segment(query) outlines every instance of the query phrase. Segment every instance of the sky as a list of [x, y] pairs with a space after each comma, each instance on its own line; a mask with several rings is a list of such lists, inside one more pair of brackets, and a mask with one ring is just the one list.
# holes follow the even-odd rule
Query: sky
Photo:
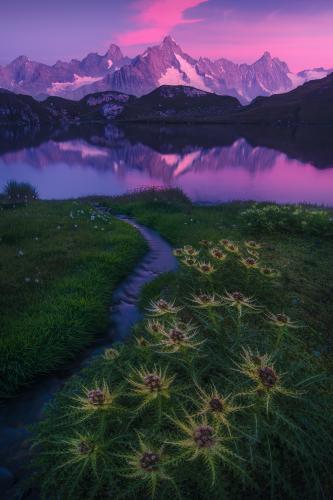
[[51, 64], [60, 59], [82, 58], [90, 52], [105, 53], [110, 43], [117, 43], [126, 55], [135, 56], [147, 47], [159, 43], [169, 33], [187, 53], [196, 57], [201, 56], [216, 58], [224, 57], [235, 62], [254, 62], [266, 51], [286, 62], [293, 71], [322, 66], [333, 69], [333, 0], [100, 0], [0, 0], [0, 64], [6, 64], [19, 55], [25, 55], [32, 59]]

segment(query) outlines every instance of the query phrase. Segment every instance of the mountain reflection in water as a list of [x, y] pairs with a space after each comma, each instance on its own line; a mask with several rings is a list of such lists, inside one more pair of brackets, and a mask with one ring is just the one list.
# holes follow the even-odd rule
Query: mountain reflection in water
[[0, 188], [9, 179], [29, 182], [36, 186], [42, 198], [65, 198], [96, 194], [114, 195], [145, 186], [155, 185], [182, 188], [194, 201], [211, 202], [235, 200], [270, 200], [278, 202], [303, 202], [333, 205], [333, 149], [330, 136], [333, 129], [321, 131], [310, 129], [292, 130], [247, 128], [237, 131], [229, 127], [215, 126], [153, 126], [137, 124], [120, 128], [111, 125], [101, 129], [56, 131], [44, 133], [24, 129], [0, 130]]

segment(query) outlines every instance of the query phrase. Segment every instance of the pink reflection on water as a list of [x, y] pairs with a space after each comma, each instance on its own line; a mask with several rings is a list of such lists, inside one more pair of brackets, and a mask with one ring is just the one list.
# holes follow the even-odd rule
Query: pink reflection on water
[[269, 169], [250, 171], [245, 167], [225, 167], [218, 171], [202, 171], [188, 172], [176, 181], [176, 185], [183, 189], [194, 201], [207, 201], [216, 202], [221, 201], [240, 200], [275, 201], [281, 203], [292, 203], [303, 202], [329, 205], [333, 205], [333, 168], [320, 170], [309, 164], [303, 164], [295, 160], [290, 160], [282, 154], [277, 157], [275, 164]]
[[303, 202], [328, 205], [333, 206], [333, 168], [319, 169], [311, 165], [292, 160], [283, 154], [268, 148], [253, 148], [243, 139], [239, 139], [231, 147], [196, 148], [177, 153], [163, 154], [141, 144], [132, 145], [126, 143], [116, 148], [103, 148], [80, 141], [71, 141], [64, 143], [47, 142], [37, 148], [30, 148], [0, 156], [0, 189], [10, 179], [29, 182], [36, 186], [42, 198], [66, 198], [97, 194], [110, 195], [121, 194], [129, 190], [155, 185], [164, 186], [177, 186], [183, 189], [193, 201], [214, 202], [237, 200], [273, 201], [281, 203], [294, 202]]

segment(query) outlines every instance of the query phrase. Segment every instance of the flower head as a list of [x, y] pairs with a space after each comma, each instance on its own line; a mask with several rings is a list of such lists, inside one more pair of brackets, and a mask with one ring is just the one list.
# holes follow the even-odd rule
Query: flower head
[[195, 257], [198, 256], [199, 252], [199, 250], [197, 250], [191, 246], [190, 245], [186, 245], [183, 250], [185, 254], [191, 257]]
[[264, 276], [270, 278], [275, 278], [280, 276], [280, 272], [272, 268], [268, 267], [263, 267], [261, 268], [260, 269], [260, 273]]
[[181, 262], [188, 267], [193, 267], [197, 265], [197, 260], [195, 258], [191, 257], [185, 257]]
[[119, 357], [120, 354], [118, 350], [113, 348], [109, 348], [104, 351], [104, 358], [107, 360], [113, 360]]
[[193, 305], [196, 307], [201, 308], [220, 307], [222, 304], [221, 305], [221, 300], [216, 297], [215, 294], [200, 293], [192, 295], [191, 301], [195, 304]]
[[225, 260], [227, 256], [218, 248], [215, 247], [211, 249], [210, 250], [209, 252], [212, 257], [220, 261], [224, 261]]
[[95, 384], [94, 388], [83, 387], [83, 395], [74, 398], [78, 405], [82, 410], [91, 411], [97, 411], [110, 409], [114, 404], [116, 398], [115, 394], [111, 393], [107, 384], [104, 380], [100, 385]]
[[133, 392], [138, 396], [142, 397], [144, 401], [143, 404], [147, 404], [161, 397], [165, 398], [169, 398], [170, 394], [170, 387], [176, 376], [167, 376], [167, 370], [162, 371], [162, 369], [155, 366], [151, 371], [144, 367], [133, 370], [133, 376], [127, 380], [133, 388]]
[[202, 240], [201, 241], [200, 239], [199, 244], [205, 247], [209, 247], [213, 245], [213, 242], [205, 239]]
[[232, 242], [229, 242], [224, 245], [225, 250], [231, 253], [238, 254], [239, 254], [239, 246]]
[[154, 336], [157, 335], [161, 335], [164, 331], [165, 330], [164, 325], [159, 321], [154, 319], [152, 320], [148, 320], [146, 324], [146, 329], [150, 334]]
[[248, 269], [253, 269], [258, 267], [258, 264], [257, 260], [252, 257], [246, 257], [248, 258], [243, 258], [241, 259], [241, 263]]
[[177, 314], [182, 308], [174, 305], [175, 301], [171, 302], [169, 302], [163, 299], [160, 299], [156, 301], [151, 301], [150, 307], [148, 309], [148, 313], [149, 311], [151, 315], [156, 316], [162, 316], [168, 314]]
[[269, 404], [271, 397], [277, 394], [291, 396], [296, 396], [298, 392], [289, 390], [282, 385], [282, 376], [276, 371], [273, 360], [268, 354], [260, 355], [249, 350], [244, 349], [243, 351], [241, 364], [237, 364], [238, 371], [250, 379], [255, 385], [253, 389], [244, 394], [266, 397], [266, 408], [268, 413], [269, 408]]
[[297, 323], [292, 321], [291, 320], [288, 316], [283, 313], [274, 314], [270, 312], [267, 316], [268, 321], [275, 326], [276, 326], [280, 328], [286, 327], [291, 328], [297, 328]]
[[199, 272], [203, 274], [210, 275], [216, 271], [215, 267], [209, 262], [208, 262], [201, 261], [197, 263], [196, 267]]
[[135, 336], [135, 340], [138, 346], [141, 347], [146, 347], [150, 344], [149, 343], [146, 338], [145, 338], [142, 336]]
[[174, 353], [182, 350], [191, 349], [196, 349], [203, 342], [196, 340], [197, 332], [195, 328], [189, 323], [185, 324], [176, 322], [163, 332], [163, 336], [162, 339], [158, 345], [162, 348], [164, 352]]
[[149, 488], [151, 497], [154, 497], [157, 485], [160, 481], [172, 479], [165, 473], [164, 455], [163, 448], [158, 449], [143, 441], [142, 437], [139, 434], [139, 445], [132, 453], [127, 455], [124, 457], [127, 463], [127, 468], [126, 477], [139, 481], [146, 482]]
[[242, 408], [233, 404], [232, 405], [231, 394], [225, 397], [220, 394], [214, 386], [213, 386], [207, 391], [197, 385], [198, 393], [198, 398], [199, 410], [198, 415], [210, 415], [215, 420], [229, 427], [229, 416], [237, 411], [238, 411]]
[[184, 254], [184, 252], [182, 248], [177, 248], [173, 250], [173, 254], [177, 257], [182, 257]]
[[232, 243], [229, 239], [221, 239], [219, 243], [223, 246], [225, 247], [226, 246]]
[[219, 434], [218, 429], [208, 423], [206, 416], [198, 418], [193, 417], [186, 413], [183, 420], [170, 418], [184, 436], [184, 438], [172, 443], [182, 449], [185, 456], [190, 460], [195, 460], [199, 458], [203, 459], [205, 463], [209, 467], [212, 477], [212, 483], [215, 483], [216, 469], [216, 461], [229, 462], [235, 456], [230, 450], [227, 445], [227, 439], [223, 437]]
[[244, 307], [249, 309], [256, 310], [259, 308], [255, 305], [253, 299], [245, 296], [244, 294], [238, 291], [234, 291], [236, 292], [226, 292], [224, 296], [222, 298], [224, 302], [227, 306], [237, 308], [237, 309], [240, 315], [242, 311]]
[[256, 250], [256, 251], [261, 249], [261, 245], [258, 243], [252, 240], [248, 241], [245, 241], [245, 245], [248, 249], [252, 250]]

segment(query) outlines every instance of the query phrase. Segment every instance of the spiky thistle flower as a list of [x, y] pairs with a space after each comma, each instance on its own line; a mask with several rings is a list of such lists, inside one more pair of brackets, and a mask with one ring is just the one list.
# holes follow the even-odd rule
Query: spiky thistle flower
[[200, 251], [195, 249], [194, 247], [190, 245], [185, 245], [183, 249], [184, 253], [190, 257], [194, 257], [198, 256]]
[[149, 444], [144, 442], [141, 436], [137, 435], [139, 441], [137, 449], [133, 448], [133, 453], [123, 456], [127, 463], [127, 470], [124, 475], [129, 478], [147, 483], [147, 484], [151, 497], [154, 498], [156, 492], [156, 488], [159, 482], [166, 480], [172, 480], [170, 476], [166, 474], [165, 467], [164, 452], [163, 447], [157, 449]]
[[199, 261], [201, 262], [197, 262], [196, 268], [201, 274], [210, 275], [216, 272], [216, 268], [209, 262]]
[[247, 257], [245, 258], [241, 258], [240, 262], [248, 269], [254, 269], [258, 267], [258, 261], [252, 257]]
[[156, 301], [151, 301], [150, 306], [147, 310], [153, 316], [161, 316], [169, 314], [176, 314], [183, 308], [175, 306], [175, 301], [171, 302], [169, 302], [163, 299], [160, 299]]
[[248, 249], [257, 251], [261, 249], [261, 245], [258, 243], [252, 240], [248, 241], [245, 241], [245, 245]]
[[227, 255], [222, 252], [219, 248], [215, 247], [209, 250], [210, 255], [217, 260], [222, 261], [223, 261], [226, 259]]
[[276, 278], [280, 276], [280, 272], [272, 268], [268, 267], [263, 267], [261, 268], [260, 269], [260, 273], [264, 276], [270, 278]]
[[142, 367], [139, 369], [134, 369], [132, 377], [127, 379], [130, 384], [133, 388], [133, 392], [138, 396], [142, 397], [144, 401], [143, 406], [159, 398], [170, 398], [170, 387], [175, 378], [175, 375], [171, 376], [167, 376], [167, 369], [162, 370], [162, 368], [155, 365], [152, 370]]
[[104, 358], [107, 360], [114, 360], [120, 356], [120, 354], [118, 350], [113, 348], [109, 348], [104, 351]]
[[95, 442], [96, 437], [92, 434], [82, 434], [78, 433], [71, 438], [63, 440], [57, 443], [61, 445], [61, 451], [59, 452], [62, 456], [62, 462], [58, 469], [70, 467], [78, 467], [78, 470], [82, 471], [89, 468], [97, 478], [98, 476], [98, 470], [97, 461], [99, 456], [103, 456], [103, 451], [101, 446]]
[[250, 379], [255, 384], [254, 388], [244, 393], [246, 395], [256, 395], [261, 397], [265, 397], [266, 407], [267, 413], [269, 410], [269, 404], [272, 397], [277, 394], [295, 397], [299, 393], [285, 388], [282, 384], [283, 375], [279, 374], [276, 370], [271, 356], [267, 354], [261, 355], [258, 352], [254, 353], [249, 349], [243, 349], [241, 364], [236, 364], [238, 371]]
[[205, 239], [202, 240], [201, 241], [200, 239], [199, 244], [205, 247], [209, 247], [213, 245], [213, 242]]
[[95, 383], [95, 388], [90, 388], [83, 386], [82, 389], [83, 395], [77, 396], [74, 399], [78, 405], [79, 408], [86, 411], [100, 411], [110, 409], [114, 404], [116, 398], [116, 394], [111, 393], [107, 383], [104, 381], [100, 384]]
[[219, 241], [220, 245], [224, 246], [224, 247], [232, 243], [231, 240], [227, 239], [222, 239]]
[[173, 255], [177, 257], [182, 257], [184, 254], [184, 250], [181, 248], [177, 248], [173, 250]]
[[221, 301], [215, 294], [211, 294], [203, 293], [199, 292], [201, 293], [193, 294], [192, 297], [191, 302], [193, 302], [194, 306], [200, 308], [204, 308], [219, 307], [222, 305]]
[[242, 293], [238, 291], [234, 291], [236, 292], [225, 292], [225, 294], [222, 298], [222, 299], [227, 306], [236, 308], [238, 311], [239, 316], [241, 316], [243, 308], [246, 308], [254, 310], [258, 310], [260, 308], [253, 302], [255, 301], [251, 298], [247, 297]]
[[150, 344], [149, 343], [143, 336], [135, 336], [135, 340], [138, 346], [141, 347], [146, 347]]
[[229, 416], [234, 413], [240, 410], [241, 406], [237, 406], [232, 403], [232, 397], [230, 394], [225, 397], [219, 393], [214, 385], [207, 391], [198, 385], [196, 385], [198, 398], [199, 410], [197, 414], [198, 416], [203, 415], [209, 415], [213, 417], [213, 419], [229, 428]]
[[283, 313], [274, 314], [269, 312], [266, 316], [267, 320], [272, 324], [280, 328], [297, 328], [298, 326], [296, 322], [292, 321], [291, 320], [288, 316]]
[[156, 346], [162, 348], [163, 352], [173, 353], [178, 352], [182, 350], [193, 349], [197, 349], [204, 341], [197, 341], [197, 331], [195, 327], [189, 323], [188, 324], [176, 322], [163, 332], [163, 336], [160, 343]]
[[148, 320], [146, 323], [146, 329], [152, 336], [160, 335], [164, 332], [165, 328], [163, 324], [159, 321], [155, 319], [151, 320]]
[[195, 418], [184, 412], [185, 416], [184, 420], [174, 418], [170, 418], [183, 435], [185, 435], [183, 439], [169, 443], [178, 447], [182, 450], [185, 457], [189, 460], [195, 460], [201, 457], [208, 467], [212, 476], [212, 485], [215, 482], [217, 462], [222, 462], [227, 464], [231, 463], [233, 458], [237, 458], [229, 448], [226, 443], [233, 438], [226, 438], [219, 434], [218, 429], [209, 424], [206, 416]]
[[225, 250], [229, 252], [229, 253], [238, 254], [239, 254], [239, 246], [232, 242], [229, 242], [224, 245]]
[[186, 266], [189, 267], [195, 267], [197, 264], [197, 260], [195, 258], [191, 257], [186, 257], [180, 261]]

